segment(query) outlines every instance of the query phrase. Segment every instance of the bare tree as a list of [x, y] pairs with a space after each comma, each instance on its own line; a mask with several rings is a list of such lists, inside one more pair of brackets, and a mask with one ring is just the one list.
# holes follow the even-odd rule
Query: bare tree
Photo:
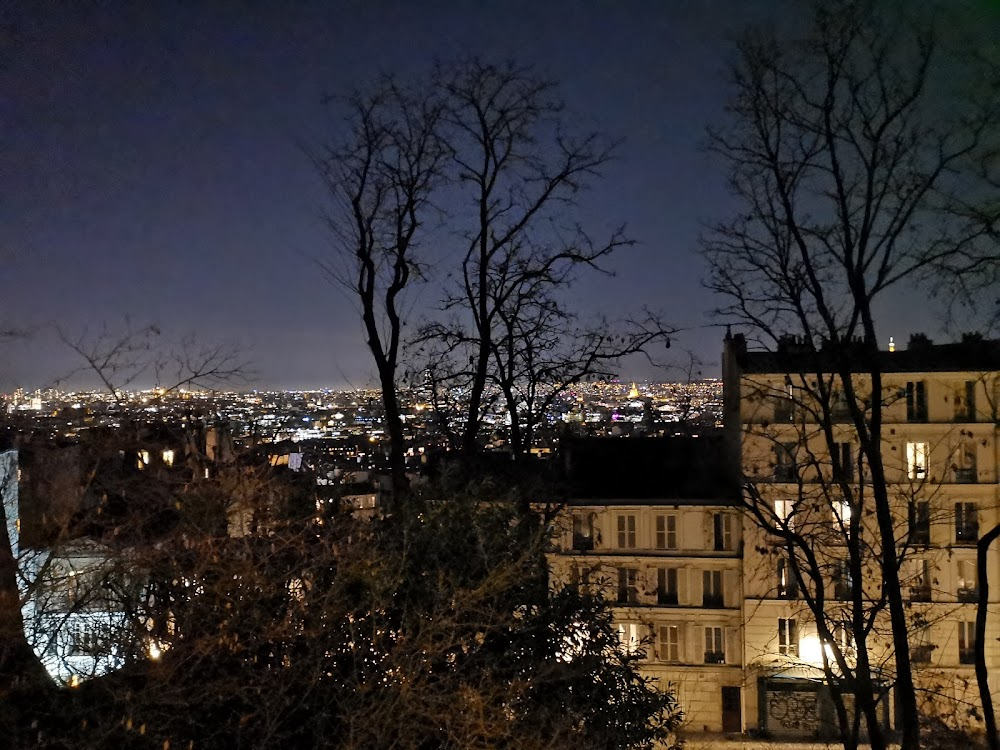
[[509, 442], [516, 456], [530, 447], [531, 434], [546, 402], [569, 386], [591, 376], [603, 375], [622, 356], [645, 350], [652, 342], [666, 340], [671, 332], [654, 316], [613, 326], [582, 322], [564, 297], [582, 270], [609, 273], [605, 263], [618, 251], [633, 244], [622, 227], [599, 240], [574, 218], [576, 198], [613, 158], [615, 143], [600, 133], [573, 129], [552, 84], [529, 69], [510, 63], [499, 65], [473, 60], [442, 69], [448, 142], [451, 148], [454, 186], [460, 206], [454, 224], [463, 244], [453, 278], [440, 307], [444, 317], [424, 326], [417, 340], [431, 347], [437, 382], [464, 390], [458, 443], [466, 454], [478, 450], [483, 416], [496, 394], [505, 402], [511, 422]]
[[191, 335], [172, 341], [159, 339], [163, 335], [160, 326], [152, 324], [137, 326], [127, 317], [119, 327], [111, 326], [105, 323], [95, 330], [85, 328], [80, 332], [71, 333], [61, 328], [56, 329], [59, 339], [83, 361], [78, 367], [59, 379], [64, 382], [82, 374], [95, 376], [120, 407], [124, 404], [128, 388], [144, 377], [152, 379], [161, 393], [172, 393], [188, 387], [206, 388], [246, 381], [252, 373], [240, 347], [230, 344], [203, 344]]
[[390, 468], [396, 492], [405, 486], [403, 431], [397, 391], [402, 338], [404, 297], [412, 284], [423, 277], [423, 266], [418, 254], [420, 232], [432, 207], [431, 201], [447, 152], [439, 134], [444, 106], [432, 92], [408, 89], [396, 80], [386, 79], [371, 93], [355, 93], [347, 99], [343, 132], [315, 160], [330, 193], [331, 207], [326, 217], [334, 243], [333, 256], [322, 264], [329, 276], [346, 290], [359, 308], [367, 344], [377, 368], [390, 444]]
[[[927, 282], [946, 271], [958, 275], [992, 266], [997, 254], [950, 209], [963, 195], [964, 176], [978, 162], [997, 127], [996, 88], [986, 97], [953, 96], [945, 106], [934, 87], [938, 48], [933, 26], [897, 16], [871, 2], [839, 2], [814, 6], [809, 31], [793, 39], [779, 39], [770, 31], [751, 31], [742, 38], [733, 68], [729, 123], [710, 133], [710, 148], [727, 166], [730, 186], [740, 205], [737, 216], [715, 226], [705, 239], [705, 253], [711, 267], [710, 288], [729, 298], [721, 313], [750, 325], [773, 347], [785, 333], [797, 333], [808, 351], [825, 361], [813, 374], [834, 373], [859, 445], [858, 464], [864, 463], [871, 477], [871, 497], [853, 499], [859, 512], [869, 507], [877, 520], [876, 550], [891, 627], [903, 749], [914, 750], [920, 742], [917, 700], [912, 678], [905, 611], [900, 589], [897, 543], [882, 451], [883, 389], [875, 305], [890, 288]], [[868, 406], [855, 386], [857, 374], [863, 374], [872, 402]], [[867, 718], [873, 746], [882, 738], [879, 727]], [[830, 395], [820, 386], [815, 395], [828, 404]]]

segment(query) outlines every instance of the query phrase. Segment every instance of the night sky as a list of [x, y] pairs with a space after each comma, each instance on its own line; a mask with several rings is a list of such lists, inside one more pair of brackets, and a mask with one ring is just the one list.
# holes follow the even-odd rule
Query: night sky
[[[562, 93], [580, 119], [624, 139], [619, 158], [583, 200], [585, 211], [605, 227], [625, 221], [640, 244], [615, 260], [616, 278], [581, 282], [577, 297], [612, 317], [644, 304], [660, 309], [678, 326], [701, 326], [714, 302], [700, 284], [705, 270], [697, 254], [699, 225], [731, 210], [720, 169], [700, 150], [705, 126], [720, 117], [725, 101], [725, 65], [734, 31], [775, 11], [776, 2], [729, 0], [633, 2], [328, 2], [310, 3], [24, 3], [6, 7], [0, 59], [0, 233], [2, 324], [32, 330], [29, 340], [7, 345], [0, 356], [0, 388], [49, 386], [75, 365], [51, 332], [55, 324], [73, 331], [123, 319], [155, 323], [171, 334], [196, 333], [199, 339], [237, 341], [249, 349], [258, 387], [362, 387], [374, 381], [358, 318], [348, 299], [320, 273], [313, 259], [326, 253], [328, 241], [321, 223], [323, 189], [302, 148], [327, 139], [331, 118], [322, 98], [369, 82], [381, 71], [419, 70], [437, 59], [473, 55], [528, 64], [563, 84]], [[682, 340], [706, 360], [705, 375], [716, 375], [722, 330], [702, 327]], [[667, 380], [678, 375], [628, 365], [622, 375]]]

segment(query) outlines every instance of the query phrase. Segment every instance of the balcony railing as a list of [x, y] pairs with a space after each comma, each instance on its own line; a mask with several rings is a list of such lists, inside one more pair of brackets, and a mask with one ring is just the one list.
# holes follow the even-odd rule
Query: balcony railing
[[678, 597], [677, 592], [663, 591], [659, 591], [657, 594], [657, 603], [660, 605], [678, 605]]
[[919, 663], [923, 664], [930, 663], [932, 652], [934, 647], [929, 644], [922, 644], [911, 647], [910, 654], [912, 663]]
[[978, 475], [977, 469], [974, 467], [968, 467], [964, 468], [955, 468], [953, 472], [954, 483], [967, 484], [977, 483]]
[[959, 588], [957, 591], [957, 598], [959, 602], [970, 603], [976, 603], [979, 599], [978, 588]]
[[930, 586], [926, 585], [922, 585], [918, 586], [911, 586], [909, 589], [909, 600], [915, 602], [928, 602], [932, 601], [932, 592]]
[[716, 651], [706, 651], [704, 657], [705, 664], [725, 664], [725, 653]]
[[592, 536], [583, 535], [583, 534], [574, 533], [573, 538], [573, 545], [572, 549], [575, 551], [592, 551], [594, 548], [594, 541]]
[[703, 596], [703, 607], [708, 608], [724, 608], [724, 598], [722, 594], [715, 594], [705, 593]]
[[962, 664], [975, 664], [975, 652], [974, 648], [959, 648], [959, 662]]

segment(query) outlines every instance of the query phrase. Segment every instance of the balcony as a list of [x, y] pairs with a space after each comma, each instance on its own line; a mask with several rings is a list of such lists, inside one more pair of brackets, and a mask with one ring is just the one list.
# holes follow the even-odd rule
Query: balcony
[[853, 587], [850, 583], [836, 582], [834, 588], [834, 596], [837, 600], [848, 601], [853, 598]]
[[928, 602], [932, 601], [932, 593], [930, 585], [909, 586], [909, 600], [912, 602]]
[[779, 464], [774, 467], [774, 481], [779, 482], [793, 482], [797, 481], [797, 473], [795, 465], [791, 464]]
[[957, 598], [959, 602], [968, 603], [977, 603], [979, 600], [978, 588], [959, 588], [957, 591]]
[[956, 526], [956, 535], [955, 539], [957, 544], [975, 544], [978, 540], [979, 536], [978, 523], [974, 524], [970, 523], [966, 523]]
[[968, 467], [964, 468], [953, 468], [953, 482], [961, 484], [972, 484], [977, 483], [978, 477], [978, 473], [976, 467]]
[[678, 605], [678, 597], [677, 592], [663, 591], [659, 591], [657, 594], [657, 605], [674, 606]]
[[706, 651], [704, 655], [704, 662], [707, 664], [725, 664], [725, 653], [717, 651]]
[[594, 541], [592, 536], [577, 533], [573, 533], [573, 538], [572, 547], [573, 551], [593, 551], [594, 547]]
[[724, 608], [724, 598], [722, 594], [705, 593], [703, 596], [703, 608]]

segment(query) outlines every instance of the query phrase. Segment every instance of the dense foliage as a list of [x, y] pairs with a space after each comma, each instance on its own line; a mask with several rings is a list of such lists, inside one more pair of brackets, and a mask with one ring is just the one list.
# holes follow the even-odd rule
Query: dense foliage
[[636, 673], [637, 655], [623, 651], [605, 603], [569, 589], [550, 591], [544, 552], [548, 536], [543, 519], [515, 496], [487, 483], [469, 486], [443, 480], [414, 490], [412, 512], [365, 519], [345, 505], [319, 503], [333, 510], [306, 521], [277, 516], [257, 533], [238, 536], [199, 534], [183, 522], [154, 545], [131, 555], [129, 565], [147, 579], [148, 585], [119, 587], [138, 594], [127, 607], [131, 625], [125, 668], [72, 689], [48, 690], [9, 704], [5, 719], [17, 747], [258, 748], [285, 746], [320, 748], [639, 748], [671, 735], [680, 718], [674, 697], [653, 688]]

